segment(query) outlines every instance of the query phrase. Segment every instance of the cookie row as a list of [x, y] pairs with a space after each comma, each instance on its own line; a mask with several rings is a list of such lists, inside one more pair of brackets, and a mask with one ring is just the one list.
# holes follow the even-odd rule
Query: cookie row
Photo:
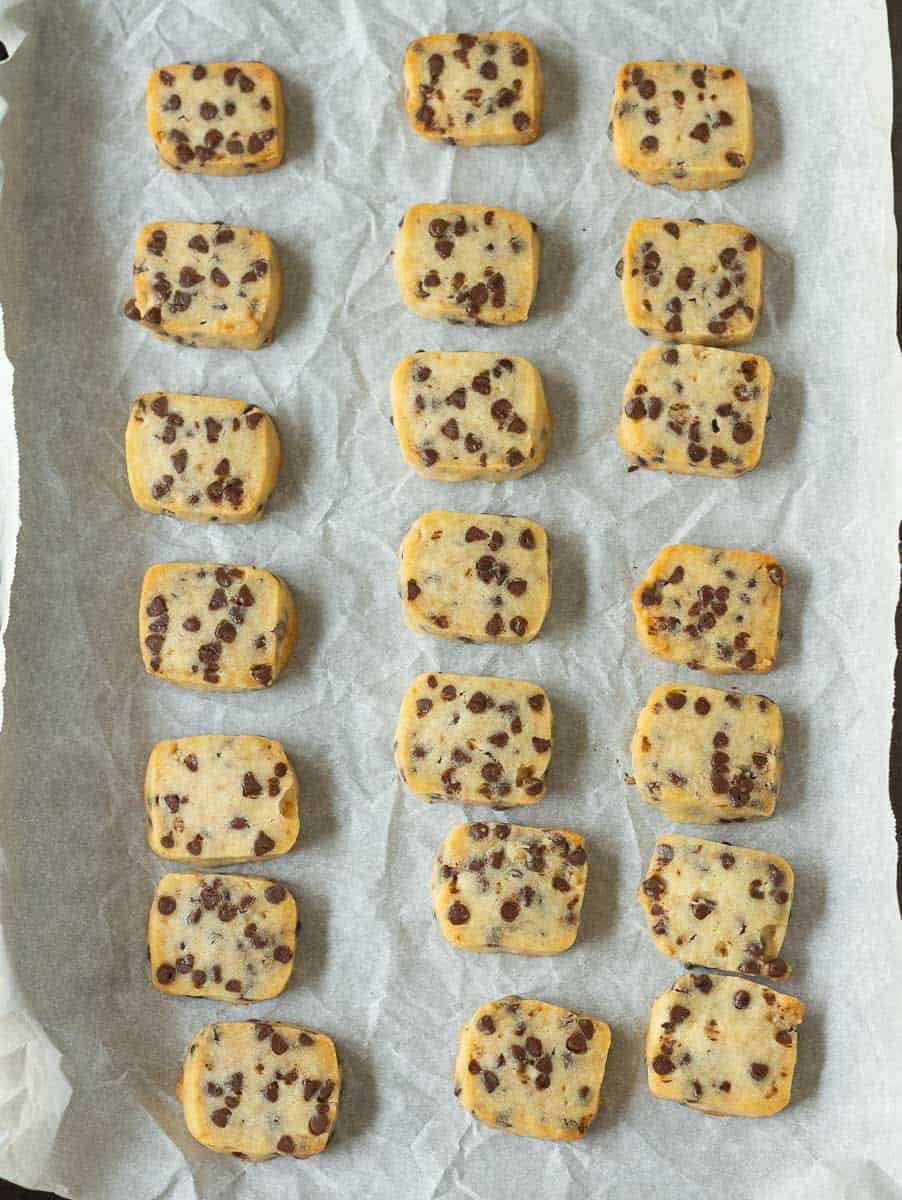
[[[334, 1042], [320, 1031], [282, 1022], [218, 1022], [202, 1029], [190, 1043], [177, 1089], [190, 1133], [209, 1148], [257, 1162], [279, 1154], [303, 1159], [324, 1149], [336, 1125], [343, 1076]], [[750, 981], [692, 972], [678, 978], [652, 1005], [645, 1045], [647, 1080], [652, 1094], [716, 1116], [768, 1116], [781, 1110], [789, 1101], [804, 1005], [795, 998]], [[462, 1028], [454, 1071], [454, 1092], [463, 1108], [489, 1127], [520, 1135], [560, 1141], [582, 1138], [598, 1113], [611, 1037], [610, 1027], [598, 1017], [536, 1000], [511, 995], [482, 1005]]]
[[[649, 184], [667, 183], [681, 190], [719, 188], [739, 180], [748, 171], [755, 149], [752, 111], [746, 79], [736, 68], [699, 62], [633, 61], [618, 69], [607, 127], [618, 166]], [[440, 33], [416, 39], [408, 46], [403, 63], [404, 104], [413, 130], [426, 140], [458, 146], [530, 144], [540, 136], [545, 79], [537, 49], [526, 35], [506, 30], [480, 33]], [[163, 165], [173, 170], [211, 175], [245, 175], [270, 170], [281, 164], [285, 152], [286, 114], [280, 78], [268, 65], [258, 62], [183, 63], [154, 69], [146, 90], [147, 125]]]
[[[396, 367], [391, 384], [393, 422], [404, 459], [425, 477], [445, 481], [484, 479], [497, 482], [522, 477], [543, 464], [550, 443], [551, 421], [540, 374], [527, 359], [480, 352], [431, 352], [409, 356]], [[179, 393], [152, 392], [141, 395], [134, 403], [126, 431], [126, 461], [132, 496], [142, 509], [183, 519], [243, 524], [260, 519], [281, 470], [282, 448], [274, 421], [261, 408], [237, 400]], [[645, 352], [632, 370], [626, 389], [618, 437], [632, 467], [725, 477], [738, 476], [755, 467], [760, 457], [773, 374], [766, 359], [707, 347], [653, 348]]]
[[[284, 1022], [233, 1022], [212, 1024], [199, 1032], [189, 1047], [178, 1089], [188, 1129], [203, 1144], [256, 1162], [276, 1154], [305, 1158], [326, 1148], [337, 1117], [342, 1075], [334, 1045], [324, 1033]], [[257, 737], [212, 735], [160, 743], [151, 754], [145, 786], [146, 835], [151, 850], [172, 861], [212, 867], [268, 859], [290, 850], [299, 833], [298, 781], [280, 743]], [[150, 568], [141, 587], [139, 629], [147, 672], [201, 690], [265, 689], [275, 681], [291, 655], [297, 634], [297, 610], [286, 582], [266, 570], [215, 563], [169, 563]], [[288, 984], [297, 951], [297, 904], [285, 885], [261, 876], [186, 872], [167, 874], [158, 884], [148, 919], [147, 946], [152, 984], [162, 993], [248, 1004], [279, 995]], [[257, 520], [279, 476], [282, 447], [273, 421], [260, 408], [234, 400], [160, 392], [139, 397], [125, 434], [129, 479], [135, 501], [150, 512], [228, 523]], [[125, 303], [126, 316], [178, 345], [255, 350], [271, 341], [283, 293], [279, 258], [266, 233], [225, 223], [159, 222], [147, 226], [138, 237], [133, 270], [134, 296]], [[147, 120], [163, 161], [175, 169], [223, 175], [266, 171], [282, 162], [285, 140], [285, 110], [280, 81], [263, 63], [184, 64], [154, 70], [147, 91]]]
[[[134, 295], [125, 301], [124, 314], [158, 338], [186, 346], [257, 350], [272, 340], [283, 293], [281, 262], [266, 232], [220, 222], [159, 221], [145, 225], [137, 238], [133, 269]], [[672, 342], [724, 346], [745, 342], [755, 333], [763, 305], [763, 257], [760, 242], [750, 230], [734, 224], [706, 224], [700, 220], [646, 219], [633, 222], [617, 265], [627, 317], [638, 330]], [[404, 305], [421, 317], [460, 324], [503, 325], [527, 320], [538, 286], [540, 243], [536, 226], [517, 211], [482, 205], [443, 204], [414, 205], [403, 217], [391, 256]]]
[[[400, 548], [399, 587], [404, 620], [412, 630], [439, 638], [504, 644], [527, 642], [537, 636], [551, 605], [551, 568], [546, 531], [535, 522], [511, 516], [435, 511], [418, 518], [405, 537]], [[201, 690], [253, 690], [271, 686], [289, 660], [297, 635], [297, 611], [289, 588], [283, 579], [261, 568], [228, 564], [175, 562], [151, 566], [143, 580], [139, 610], [139, 638], [146, 672], [181, 686]], [[653, 656], [712, 673], [762, 673], [772, 669], [778, 652], [781, 597], [786, 571], [771, 555], [695, 546], [670, 546], [662, 550], [633, 594], [638, 639]]]

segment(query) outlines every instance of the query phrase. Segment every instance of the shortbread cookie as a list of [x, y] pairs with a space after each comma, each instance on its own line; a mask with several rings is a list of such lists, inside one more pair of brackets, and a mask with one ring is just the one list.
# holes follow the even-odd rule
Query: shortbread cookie
[[189, 1048], [178, 1089], [187, 1126], [193, 1137], [210, 1149], [257, 1161], [280, 1155], [305, 1158], [325, 1150], [337, 1120], [342, 1078], [335, 1047], [329, 1036], [310, 1028], [282, 1022], [245, 1021], [216, 1023], [205, 1027], [195, 1036]]
[[746, 79], [735, 67], [692, 62], [643, 61], [626, 63], [619, 71], [611, 107], [609, 131], [618, 165], [647, 184], [667, 183], [680, 190], [721, 188], [741, 178], [747, 171], [755, 150], [752, 111]]
[[645, 1050], [649, 1089], [659, 1098], [674, 1100], [713, 1115], [760, 1117], [774, 1114], [788, 1105], [797, 1055], [797, 1031], [806, 1011], [803, 1002], [751, 981], [692, 973], [680, 977], [652, 1006]]
[[519, 1135], [562, 1141], [580, 1139], [594, 1120], [601, 1103], [601, 1090], [611, 1038], [609, 1026], [597, 1018], [540, 1001], [513, 996], [484, 1004], [462, 1029], [455, 1071], [455, 1093], [464, 1109], [488, 1126]]
[[428, 672], [413, 681], [402, 703], [395, 739], [395, 759], [404, 782], [411, 791], [426, 800], [450, 800], [466, 804], [486, 804], [498, 809], [538, 802], [545, 794], [545, 777], [552, 751], [552, 710], [544, 690], [530, 682], [513, 679]]
[[714, 824], [765, 818], [773, 813], [783, 777], [783, 722], [779, 707], [765, 696], [741, 694], [707, 687], [670, 683], [661, 685], [650, 694], [639, 717], [631, 745], [633, 772], [642, 798], [662, 812], [671, 821], [679, 823]]
[[532, 42], [522, 34], [505, 31], [476, 34], [454, 33], [433, 34], [418, 39], [409, 45], [404, 59], [404, 85], [406, 110], [414, 130], [425, 139], [461, 146], [527, 144], [539, 137], [543, 99], [543, 76], [538, 54]]
[[632, 466], [685, 474], [736, 477], [756, 467], [761, 456], [773, 376], [768, 360], [760, 356], [701, 346], [655, 346], [646, 351], [635, 365], [626, 386], [618, 439]]
[[285, 990], [295, 959], [297, 916], [295, 900], [283, 885], [261, 877], [245, 875], [208, 875], [187, 872], [168, 874], [159, 882], [149, 914], [147, 939], [151, 977], [155, 988], [170, 995], [198, 996], [233, 1002], [248, 1002], [272, 998]]
[[181, 345], [209, 348], [225, 347], [254, 350], [270, 342], [282, 295], [281, 267], [268, 235], [260, 231], [218, 223], [158, 222], [146, 225], [137, 238], [133, 275], [134, 297], [125, 302], [125, 315], [159, 338], [171, 339]]
[[157, 855], [175, 862], [198, 864], [208, 867], [269, 859], [289, 852], [299, 835], [298, 780], [280, 742], [253, 735], [210, 734], [160, 742], [154, 747], [147, 764], [144, 789], [147, 843]]
[[523, 643], [537, 636], [551, 603], [551, 574], [547, 535], [539, 524], [519, 517], [469, 513], [454, 513], [438, 510], [424, 514], [412, 526], [401, 544], [399, 582], [405, 623], [415, 631], [446, 639], [457, 638], [473, 642]]
[[283, 579], [263, 569], [222, 564], [178, 562], [153, 565], [145, 574], [140, 598], [139, 635], [146, 672], [180, 685], [201, 690], [240, 691], [267, 687], [275, 681], [288, 660], [296, 640], [297, 618], [293, 598]]
[[631, 224], [618, 270], [622, 277], [622, 293], [628, 321], [642, 332], [663, 340], [724, 346], [746, 342], [756, 331], [763, 303], [763, 249], [752, 231], [734, 224], [710, 224], [694, 220], [641, 219]]
[[155, 69], [150, 76], [146, 96], [147, 123], [162, 162], [173, 170], [218, 175], [243, 175], [268, 171], [282, 163], [285, 145], [285, 107], [280, 80], [271, 67], [259, 62], [220, 62], [203, 64], [181, 63]]
[[391, 379], [393, 421], [403, 456], [414, 469], [427, 478], [450, 482], [474, 479], [501, 481], [520, 478], [536, 469], [544, 461], [550, 441], [551, 421], [539, 372], [526, 358], [479, 352], [421, 352], [401, 360]]
[[446, 838], [434, 861], [432, 877], [432, 906], [442, 934], [456, 948], [481, 952], [499, 951], [534, 956], [559, 954], [571, 947], [577, 935], [588, 870], [583, 835], [568, 829], [546, 829], [510, 824], [479, 823], [456, 826]]
[[148, 511], [189, 519], [241, 524], [259, 519], [278, 478], [281, 464], [281, 444], [273, 420], [261, 409], [238, 400], [174, 393], [154, 392], [137, 398], [126, 431], [126, 460], [130, 486], [137, 505]]
[[645, 578], [633, 592], [633, 605], [639, 638], [650, 655], [712, 673], [763, 673], [772, 670], [778, 653], [781, 597], [786, 578], [785, 570], [773, 556], [755, 552], [688, 545], [666, 546], [652, 563]]
[[777, 855], [719, 842], [700, 840], [676, 833], [659, 839], [647, 873], [637, 893], [656, 946], [662, 953], [679, 958], [683, 962], [777, 979], [789, 978], [791, 967], [779, 956], [790, 917], [794, 876], [788, 861]]
[[539, 238], [532, 223], [519, 212], [479, 205], [421, 204], [409, 209], [402, 221], [393, 252], [393, 264], [404, 304], [422, 318], [471, 324], [507, 324], [525, 321], [536, 293], [540, 258]]

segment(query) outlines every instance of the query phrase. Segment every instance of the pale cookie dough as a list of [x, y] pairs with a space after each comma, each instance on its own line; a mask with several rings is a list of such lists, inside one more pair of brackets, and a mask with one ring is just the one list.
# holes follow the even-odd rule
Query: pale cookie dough
[[254, 174], [271, 170], [282, 162], [285, 146], [285, 107], [280, 80], [271, 67], [259, 62], [222, 62], [201, 64], [181, 63], [154, 69], [147, 85], [146, 106], [148, 127], [162, 162], [173, 170], [223, 176]]
[[433, 911], [445, 939], [459, 949], [481, 952], [499, 951], [532, 956], [560, 954], [570, 948], [576, 939], [588, 870], [583, 835], [568, 829], [544, 829], [512, 824], [479, 823], [456, 826], [446, 838], [434, 861], [431, 886]]
[[783, 722], [779, 707], [765, 696], [741, 694], [707, 687], [670, 683], [661, 685], [650, 694], [639, 717], [631, 745], [633, 772], [641, 797], [676, 823], [714, 824], [767, 818], [773, 813], [783, 778]]
[[482, 1005], [462, 1030], [454, 1076], [455, 1092], [463, 1108], [488, 1126], [519, 1135], [562, 1141], [582, 1138], [595, 1118], [601, 1103], [601, 1089], [612, 1035], [607, 1024], [597, 1018], [540, 1001], [512, 996]]
[[472, 642], [521, 643], [531, 641], [538, 633], [551, 604], [551, 574], [547, 535], [538, 523], [516, 517], [469, 513], [453, 513], [439, 510], [424, 514], [411, 526], [400, 547], [399, 587], [404, 619], [410, 629], [444, 639], [457, 638]]
[[214, 867], [267, 859], [289, 852], [299, 834], [298, 780], [280, 742], [253, 735], [211, 734], [159, 742], [151, 752], [146, 769], [144, 792], [147, 842], [153, 852], [170, 861]]
[[166, 875], [158, 884], [149, 915], [147, 940], [152, 984], [157, 990], [172, 995], [193, 996], [233, 1002], [249, 1002], [272, 998], [284, 990], [291, 974], [296, 950], [297, 909], [293, 896], [283, 885], [261, 877], [245, 875], [209, 875], [187, 872]]
[[157, 391], [140, 396], [134, 404], [126, 432], [126, 461], [130, 486], [136, 503], [147, 511], [187, 519], [228, 523], [244, 523], [259, 519], [278, 478], [281, 465], [281, 443], [272, 419], [261, 409], [238, 400]]
[[425, 673], [413, 681], [402, 702], [395, 740], [395, 759], [403, 781], [412, 792], [426, 800], [449, 800], [461, 803], [490, 805], [497, 809], [536, 803], [545, 796], [545, 776], [552, 753], [552, 710], [546, 694], [539, 686], [523, 680], [444, 673]]
[[175, 684], [201, 690], [238, 691], [268, 687], [277, 679], [291, 654], [297, 635], [297, 616], [292, 596], [283, 579], [263, 569], [222, 564], [177, 562], [153, 565], [143, 579], [139, 611], [139, 635], [145, 671]]
[[769, 672], [775, 664], [779, 645], [779, 626], [782, 590], [786, 580], [786, 571], [771, 554], [688, 545], [671, 545], [661, 551], [632, 595], [639, 639], [650, 655], [716, 674]]
[[544, 86], [541, 64], [534, 44], [522, 34], [506, 31], [482, 33], [447, 33], [428, 35], [409, 44], [404, 61], [404, 83], [405, 105], [413, 129], [424, 139], [462, 146], [527, 144], [536, 140], [540, 132]]
[[620, 444], [632, 467], [670, 472], [721, 477], [738, 477], [758, 465], [762, 449], [774, 374], [767, 358], [719, 348], [684, 346], [653, 346], [636, 362], [626, 386], [618, 434]]
[[779, 855], [674, 833], [658, 839], [647, 874], [637, 894], [657, 949], [684, 962], [775, 979], [788, 979], [792, 967], [779, 956], [790, 918], [794, 879], [791, 865]]
[[429, 319], [481, 325], [508, 324], [526, 320], [537, 289], [540, 252], [539, 236], [531, 222], [520, 213], [502, 208], [468, 204], [420, 204], [409, 209], [402, 220], [393, 251], [393, 265], [404, 304], [419, 316]]
[[480, 352], [421, 352], [401, 360], [393, 374], [391, 384], [393, 422], [403, 456], [414, 469], [427, 478], [450, 482], [474, 479], [486, 479], [499, 482], [520, 478], [538, 468], [546, 457], [551, 435], [551, 420], [539, 371], [525, 358]]
[[643, 182], [650, 184], [667, 183], [680, 190], [721, 188], [745, 176], [755, 148], [751, 102], [745, 77], [734, 67], [693, 62], [648, 61], [626, 63], [619, 71], [611, 106], [609, 131], [618, 165]]
[[124, 303], [125, 316], [141, 324], [157, 338], [170, 339], [181, 345], [208, 348], [223, 347], [254, 350], [270, 342], [282, 295], [281, 266], [267, 233], [221, 223], [163, 222], [147, 224], [137, 238], [133, 271], [134, 297]]
[[711, 1115], [761, 1117], [781, 1111], [789, 1102], [797, 1054], [798, 1028], [806, 1012], [802, 1001], [748, 980], [687, 973], [653, 1003], [645, 1049], [649, 1088], [656, 1097], [677, 1101]]
[[280, 1021], [219, 1022], [205, 1027], [194, 1037], [187, 1054], [177, 1091], [190, 1134], [209, 1149], [259, 1161], [278, 1155], [305, 1158], [325, 1150], [337, 1120], [342, 1078], [334, 1043], [327, 1035], [305, 1027]]
[[694, 220], [640, 219], [631, 224], [617, 269], [622, 278], [622, 293], [628, 321], [642, 332], [663, 340], [724, 346], [745, 342], [755, 334], [763, 303], [763, 255], [761, 246], [752, 231], [734, 224], [708, 224]]

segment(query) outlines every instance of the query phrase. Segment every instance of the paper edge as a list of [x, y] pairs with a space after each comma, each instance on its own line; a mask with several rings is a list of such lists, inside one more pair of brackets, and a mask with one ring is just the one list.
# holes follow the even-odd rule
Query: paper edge
[[[37, 1186], [48, 1165], [56, 1136], [73, 1091], [62, 1069], [62, 1056], [41, 1025], [33, 1018], [18, 983], [0, 920], [0, 1100], [8, 1133], [0, 1141], [0, 1177], [27, 1187]], [[0, 304], [0, 452], [8, 461], [9, 473], [4, 472], [2, 497], [0, 501], [0, 732], [3, 727], [6, 674], [5, 636], [9, 621], [18, 537], [21, 527], [20, 494], [20, 463], [15, 424], [14, 368], [6, 353], [4, 312]], [[27, 35], [9, 20], [5, 4], [0, 12], [0, 32], [11, 59]], [[7, 861], [0, 850], [0, 915], [11, 892]], [[7, 103], [0, 97], [0, 122], [6, 116]], [[4, 166], [0, 161], [0, 193], [4, 176]]]

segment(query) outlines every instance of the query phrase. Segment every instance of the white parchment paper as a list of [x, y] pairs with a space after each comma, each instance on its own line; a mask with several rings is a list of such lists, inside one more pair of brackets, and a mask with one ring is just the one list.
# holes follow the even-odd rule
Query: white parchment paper
[[[29, 37], [0, 76], [9, 111], [0, 133], [6, 177], [0, 215], [0, 286], [15, 377], [22, 520], [7, 646], [6, 722], [0, 745], [3, 940], [12, 966], [0, 1019], [0, 1173], [89, 1200], [295, 1195], [411, 1198], [892, 1197], [902, 1196], [902, 961], [887, 780], [899, 478], [899, 357], [895, 342], [895, 234], [891, 207], [889, 49], [881, 0], [663, 3], [591, 0], [489, 4], [434, 0], [72, 1], [16, 8]], [[789, 989], [807, 1002], [792, 1107], [770, 1121], [715, 1120], [649, 1096], [641, 1049], [649, 1004], [681, 971], [650, 944], [633, 893], [663, 822], [624, 785], [631, 722], [651, 687], [688, 674], [646, 657], [633, 633], [629, 590], [663, 543], [680, 540], [770, 550], [789, 568], [779, 669], [739, 685], [765, 691], [783, 706], [787, 727], [785, 794], [772, 821], [730, 831], [732, 840], [787, 855], [798, 884], [786, 954], [796, 967]], [[145, 849], [141, 811], [143, 762], [158, 738], [217, 731], [266, 733], [284, 741], [303, 779], [303, 843], [266, 869], [297, 893], [304, 929], [291, 987], [246, 1015], [306, 1021], [335, 1036], [347, 1078], [335, 1141], [319, 1159], [252, 1166], [205, 1151], [188, 1136], [173, 1092], [187, 1040], [202, 1023], [237, 1015], [230, 1006], [162, 997], [149, 986], [143, 939], [147, 904], [165, 865]], [[434, 848], [463, 811], [406, 797], [390, 761], [396, 709], [412, 676], [433, 667], [539, 680], [553, 698], [557, 736], [549, 796], [526, 820], [586, 831], [591, 878], [579, 942], [566, 956], [544, 960], [454, 953], [434, 929], [427, 882]], [[623, 382], [646, 341], [625, 323], [614, 269], [629, 222], [644, 214], [739, 220], [765, 242], [767, 311], [752, 347], [772, 359], [778, 378], [761, 467], [736, 482], [627, 472], [614, 437]], [[446, 485], [421, 480], [401, 461], [389, 421], [388, 378], [398, 357], [421, 348], [494, 350], [527, 354], [543, 372], [556, 426], [548, 464], [519, 483]], [[206, 558], [267, 566], [286, 576], [299, 599], [302, 635], [292, 667], [270, 692], [240, 696], [192, 696], [143, 675], [134, 626], [140, 577], [152, 561]], [[603, 1112], [584, 1141], [566, 1146], [512, 1138], [474, 1124], [451, 1096], [458, 1028], [481, 1002], [513, 991], [589, 1010], [613, 1026]], [[434, 507], [519, 513], [543, 521], [552, 536], [556, 594], [542, 637], [521, 649], [446, 644], [406, 632], [395, 593], [396, 547], [412, 520]], [[256, 527], [200, 527], [152, 517], [134, 507], [126, 481], [122, 432], [135, 394], [157, 388], [236, 396], [275, 413], [287, 458], [270, 514]], [[146, 220], [225, 219], [268, 229], [286, 265], [287, 295], [275, 345], [257, 354], [179, 349], [153, 341], [121, 317], [135, 233]], [[614, 168], [604, 130], [616, 66], [630, 57], [692, 57], [741, 65], [752, 82], [759, 150], [747, 180], [724, 193], [680, 194], [645, 187]], [[466, 329], [423, 322], [401, 307], [387, 257], [399, 217], [412, 202], [448, 199], [516, 206], [539, 224], [544, 244], [539, 296], [529, 323], [512, 329]], [[507, 28], [536, 39], [547, 74], [547, 132], [534, 147], [457, 151], [415, 139], [398, 98], [404, 45], [428, 30]], [[143, 85], [153, 64], [234, 57], [265, 58], [282, 73], [290, 112], [290, 154], [282, 169], [255, 179], [205, 179], [161, 170], [143, 126]], [[3, 408], [4, 571], [14, 533], [11, 426]]]

